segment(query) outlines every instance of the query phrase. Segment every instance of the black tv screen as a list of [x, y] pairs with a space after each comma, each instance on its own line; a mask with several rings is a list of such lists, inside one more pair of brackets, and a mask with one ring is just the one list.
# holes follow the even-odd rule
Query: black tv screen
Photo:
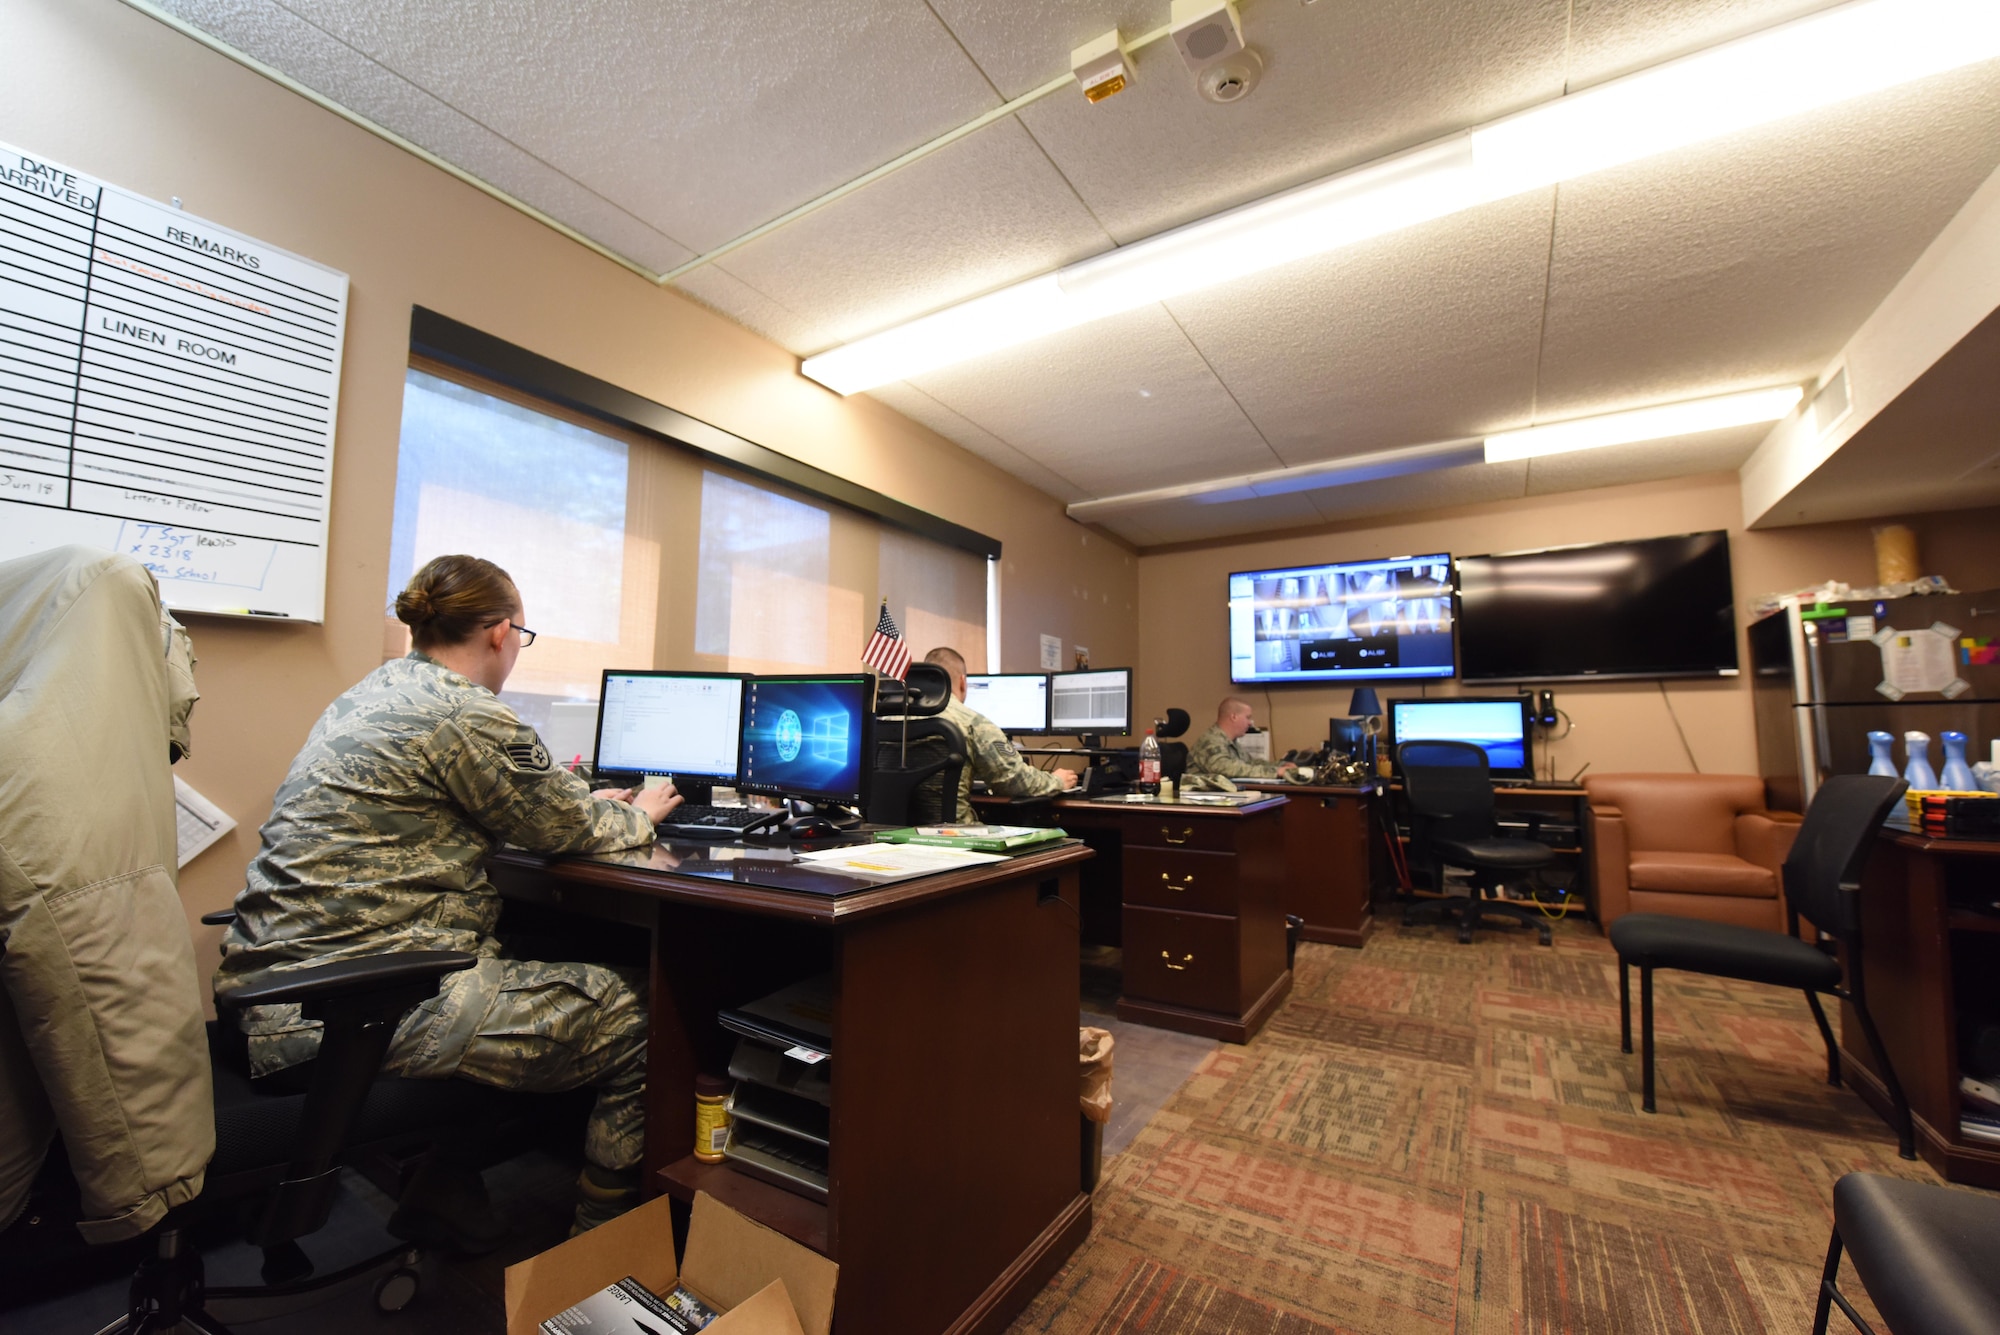
[[1459, 559], [1461, 676], [1468, 681], [1528, 681], [1588, 678], [1642, 678], [1734, 676], [1739, 666], [1727, 535], [1723, 530], [1667, 537]]

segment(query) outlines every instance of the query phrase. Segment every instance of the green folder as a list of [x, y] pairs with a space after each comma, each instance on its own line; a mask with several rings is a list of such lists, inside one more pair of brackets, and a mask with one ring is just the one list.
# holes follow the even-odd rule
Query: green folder
[[877, 832], [874, 837], [879, 842], [947, 847], [978, 851], [1001, 852], [1065, 838], [1067, 833], [1058, 828], [971, 824], [913, 827]]

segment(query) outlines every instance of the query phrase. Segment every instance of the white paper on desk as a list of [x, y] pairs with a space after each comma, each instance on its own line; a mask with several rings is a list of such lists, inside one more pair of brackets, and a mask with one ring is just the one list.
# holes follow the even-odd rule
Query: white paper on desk
[[174, 779], [178, 846], [178, 866], [183, 867], [236, 826], [235, 820], [176, 775]]
[[902, 879], [1006, 860], [998, 854], [936, 846], [871, 844], [800, 852], [797, 859], [820, 869], [880, 879]]

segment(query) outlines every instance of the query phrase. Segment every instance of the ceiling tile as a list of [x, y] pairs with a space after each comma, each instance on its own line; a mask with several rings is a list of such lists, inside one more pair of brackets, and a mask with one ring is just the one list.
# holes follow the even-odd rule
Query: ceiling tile
[[674, 282], [673, 288], [778, 344], [792, 350], [805, 346], [810, 334], [810, 324], [799, 313], [716, 265], [712, 264], [691, 271]]
[[[1171, 41], [1161, 41], [1137, 54], [1133, 86], [1097, 106], [1060, 93], [1023, 110], [1021, 118], [1107, 229], [1121, 244], [1424, 141], [1561, 93], [1566, 0], [1408, 0], [1395, 4], [1299, 4], [1291, 0], [1270, 0], [1243, 9], [1245, 38], [1266, 61], [1262, 83], [1243, 101], [1222, 107], [1202, 100]], [[976, 27], [948, 4], [942, 10], [962, 35]], [[984, 62], [981, 39], [975, 30], [966, 45]]]
[[[1164, 24], [1170, 7], [1166, 0], [1116, 0], [1084, 6], [1072, 0], [932, 0], [932, 7], [1004, 97], [1010, 100], [1070, 71], [1070, 54], [1074, 49], [1116, 27], [1126, 43]], [[1081, 90], [1073, 89], [1053, 96], [1069, 96], [1083, 103]]]
[[1279, 462], [1164, 309], [1155, 304], [982, 359], [930, 373], [914, 382], [932, 397], [1095, 496], [1271, 468]]
[[1551, 192], [1542, 191], [1428, 223], [1420, 227], [1170, 302], [1188, 335], [1287, 465], [1366, 452], [1477, 435], [1519, 418], [1530, 406], [1547, 262]]
[[1529, 471], [1526, 460], [1492, 465], [1483, 463], [1305, 493], [1324, 520], [1331, 521], [1517, 499], [1525, 494]]
[[1770, 431], [1769, 424], [1757, 424], [1683, 437], [1538, 457], [1528, 460], [1527, 495], [1543, 495], [1738, 469]]
[[1084, 489], [976, 425], [912, 385], [899, 382], [869, 391], [870, 396], [1011, 474], [1065, 502], [1085, 499], [1088, 494]]
[[162, 0], [163, 7], [221, 40], [284, 72], [301, 84], [399, 134], [480, 179], [537, 208], [619, 254], [655, 269], [673, 267], [694, 254], [678, 241], [458, 111], [415, 84], [268, 0]]
[[1779, 24], [1829, 7], [1828, 0], [1576, 0], [1572, 19], [1568, 76], [1571, 88], [1581, 88]]
[[847, 0], [835, 9], [801, 0], [750, 5], [690, 0], [621, 0], [592, 4], [552, 4], [528, 0], [287, 0], [294, 11], [691, 247], [710, 249], [998, 104], [991, 87], [922, 0]]
[[1108, 238], [1024, 130], [1011, 120], [994, 124], [941, 152], [723, 258], [718, 265], [762, 292], [783, 293], [785, 306], [799, 314], [806, 332], [786, 345], [803, 356], [1089, 255], [1108, 247]]
[[1540, 421], [1810, 377], [1819, 372], [2000, 160], [2000, 81], [1991, 62], [1561, 186], [1537, 411]]

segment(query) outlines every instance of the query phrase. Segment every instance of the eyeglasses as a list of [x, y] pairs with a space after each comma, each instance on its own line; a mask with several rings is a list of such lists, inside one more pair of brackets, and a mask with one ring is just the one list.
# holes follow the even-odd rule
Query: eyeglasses
[[522, 647], [527, 647], [532, 645], [537, 637], [536, 632], [509, 618], [503, 618], [487, 625], [492, 626], [507, 624], [520, 634]]

